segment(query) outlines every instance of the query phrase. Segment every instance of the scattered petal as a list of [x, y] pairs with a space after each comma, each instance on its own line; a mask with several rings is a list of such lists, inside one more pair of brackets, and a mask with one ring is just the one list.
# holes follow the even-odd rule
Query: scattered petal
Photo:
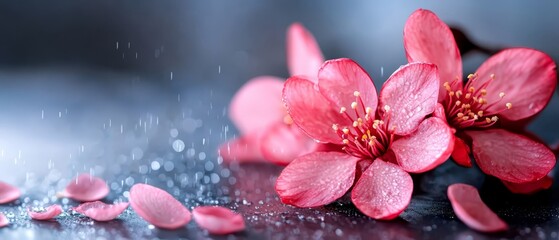
[[506, 188], [507, 187], [512, 193], [519, 194], [532, 194], [538, 192], [542, 190], [545, 190], [550, 188], [553, 182], [552, 178], [548, 176], [546, 176], [536, 181], [524, 183], [515, 183], [504, 181], [502, 181]]
[[343, 196], [353, 184], [355, 176], [357, 162], [359, 159], [345, 153], [333, 152], [315, 152], [299, 157], [289, 164], [281, 173], [276, 182], [276, 190], [280, 197], [283, 203], [301, 207], [315, 207], [328, 204]]
[[555, 164], [556, 158], [552, 151], [546, 146], [527, 137], [501, 129], [489, 129], [481, 131], [466, 131], [465, 133], [472, 138], [472, 151], [475, 159], [481, 170], [487, 174], [492, 175], [502, 180], [517, 183], [524, 183], [538, 180], [546, 176], [551, 170]]
[[2, 182], [0, 182], [0, 204], [3, 204], [11, 202], [17, 200], [21, 195], [21, 193], [19, 189], [6, 183]]
[[191, 219], [191, 214], [188, 209], [167, 192], [161, 189], [145, 184], [135, 184], [131, 189], [129, 198], [131, 206], [136, 213], [145, 220], [157, 227], [167, 229], [177, 229], [187, 224]]
[[396, 218], [400, 213], [406, 209], [410, 202], [413, 189], [413, 181], [410, 175], [394, 164], [386, 162], [381, 159], [376, 159], [364, 173], [355, 185], [352, 191], [351, 197], [352, 201], [359, 210], [366, 215], [375, 219], [388, 220]]
[[[343, 58], [326, 61], [323, 65], [319, 72], [318, 78], [319, 78], [318, 86], [322, 95], [332, 103], [334, 108], [339, 111], [343, 106], [349, 110], [352, 103], [356, 101], [355, 91], [359, 92], [359, 96], [363, 102], [364, 107], [369, 107], [374, 110], [377, 108], [378, 100], [376, 89], [371, 78], [363, 68], [351, 59]], [[354, 111], [346, 111], [354, 119], [358, 119]]]
[[[462, 89], [462, 82], [453, 80], [462, 78], [462, 62], [460, 54], [453, 35], [449, 27], [432, 12], [428, 10], [420, 9], [412, 14], [408, 19], [404, 28], [404, 45], [407, 57], [409, 62], [423, 62], [436, 64], [439, 70], [440, 76], [440, 86], [445, 82], [453, 82], [455, 89]], [[441, 87], [438, 94], [438, 99], [441, 100], [447, 95], [445, 89]]]
[[73, 179], [67, 186], [65, 190], [62, 194], [65, 197], [71, 198], [78, 201], [86, 202], [99, 200], [107, 196], [109, 192], [109, 189], [106, 183], [103, 179], [86, 174], [80, 174], [77, 178]]
[[315, 84], [305, 79], [298, 77], [291, 77], [286, 81], [283, 93], [283, 98], [287, 106], [287, 110], [293, 121], [296, 124], [309, 136], [319, 141], [340, 144], [341, 140], [337, 133], [332, 128], [332, 124], [339, 124], [347, 127], [353, 123], [338, 112], [341, 109], [335, 109], [327, 99], [315, 88]]
[[31, 209], [28, 209], [28, 213], [31, 218], [35, 220], [49, 220], [54, 218], [60, 214], [61, 214], [63, 210], [61, 206], [57, 204], [55, 204], [48, 207], [42, 211], [35, 211]]
[[457, 183], [449, 186], [447, 193], [455, 213], [459, 219], [463, 221], [466, 225], [475, 230], [483, 232], [493, 232], [506, 231], [508, 228], [507, 224], [502, 220], [482, 201], [476, 188], [467, 184]]
[[291, 125], [287, 125], [283, 123], [278, 123], [272, 127], [266, 132], [263, 135], [261, 139], [261, 151], [264, 158], [280, 165], [287, 165], [297, 157], [314, 151], [318, 146], [318, 144], [304, 133], [296, 126]]
[[270, 125], [282, 120], [286, 113], [281, 97], [284, 80], [279, 78], [268, 76], [263, 76], [252, 79], [241, 87], [234, 96], [229, 107], [229, 115], [231, 120], [243, 135], [263, 130], [269, 127]]
[[94, 202], [90, 202], [84, 203], [73, 209], [77, 212], [87, 216], [92, 219], [96, 221], [109, 221], [115, 219], [119, 215], [128, 207], [129, 203], [123, 202], [112, 204], [107, 204], [100, 201], [96, 201]]
[[454, 136], [450, 129], [444, 121], [439, 118], [432, 117], [422, 122], [417, 130], [409, 135], [396, 140], [392, 144], [391, 148], [395, 155], [399, 165], [404, 171], [415, 173], [419, 173], [428, 171], [445, 162], [449, 157], [452, 151], [454, 143]]
[[316, 82], [317, 73], [324, 60], [322, 53], [313, 35], [300, 23], [294, 23], [289, 28], [287, 34], [287, 64], [291, 76], [302, 75], [310, 79], [311, 81]]
[[434, 111], [437, 105], [437, 97], [439, 86], [439, 77], [437, 68], [434, 64], [420, 63], [412, 63], [403, 66], [392, 74], [382, 87], [380, 95], [380, 107], [384, 108], [388, 106], [390, 110], [386, 112], [384, 117], [391, 127], [395, 127], [395, 134], [400, 135], [406, 135], [415, 131], [423, 119]]
[[234, 233], [245, 230], [245, 224], [242, 215], [233, 212], [227, 208], [216, 206], [201, 206], [193, 209], [192, 214], [194, 219], [200, 228], [207, 230], [211, 234], [220, 234], [218, 235]]
[[[553, 94], [557, 84], [557, 80], [556, 65], [551, 57], [546, 54], [536, 50], [525, 48], [510, 48], [502, 51], [494, 55], [484, 62], [477, 71], [478, 77], [470, 84], [477, 89], [486, 82], [491, 81], [486, 89], [488, 93], [486, 99], [490, 103], [500, 102], [501, 104], [492, 104], [487, 110], [492, 112], [503, 111], [498, 116], [511, 121], [516, 121], [530, 117], [540, 112], [548, 103]], [[504, 111], [505, 107], [505, 103], [511, 103], [512, 108]], [[506, 94], [501, 98], [501, 92]]]
[[9, 223], [9, 221], [4, 214], [0, 212], [0, 228], [3, 227], [7, 226]]
[[453, 160], [459, 165], [465, 167], [472, 167], [472, 163], [470, 157], [470, 149], [466, 143], [461, 139], [457, 137], [455, 137], [454, 145], [454, 149], [451, 156], [452, 156]]

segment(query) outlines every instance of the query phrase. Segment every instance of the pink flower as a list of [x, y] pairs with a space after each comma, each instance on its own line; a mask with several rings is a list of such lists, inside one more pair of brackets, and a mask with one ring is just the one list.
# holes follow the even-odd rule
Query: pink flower
[[294, 76], [288, 79], [283, 90], [283, 97], [289, 113], [295, 124], [310, 136], [318, 141], [340, 145], [344, 152], [315, 152], [298, 157], [283, 170], [276, 183], [276, 189], [283, 203], [294, 205], [300, 207], [315, 207], [328, 204], [343, 196], [352, 187], [351, 198], [356, 207], [365, 214], [376, 219], [391, 219], [397, 217], [409, 204], [413, 188], [413, 182], [408, 172], [418, 173], [428, 171], [445, 161], [450, 155], [453, 143], [452, 131], [440, 118], [424, 118], [435, 110], [437, 99], [439, 79], [437, 69], [433, 64], [415, 63], [401, 67], [385, 83], [378, 97], [371, 78], [358, 64], [349, 59], [338, 59], [325, 62], [319, 71], [317, 84], [303, 77]]
[[[233, 98], [229, 108], [230, 110], [229, 116], [242, 136], [228, 142], [220, 147], [220, 153], [225, 161], [240, 161], [238, 162], [268, 160], [278, 164], [285, 165], [298, 156], [315, 150], [319, 146], [293, 125], [291, 120], [281, 100], [281, 93], [284, 83], [283, 79], [269, 76], [261, 76], [251, 80], [242, 87]], [[321, 52], [314, 38], [301, 24], [295, 23], [290, 26], [287, 33], [287, 63], [291, 75], [315, 76], [320, 66], [324, 60]]]
[[452, 156], [456, 163], [467, 167], [471, 166], [469, 152], [473, 152], [474, 159], [481, 170], [510, 184], [504, 184], [508, 187], [512, 186], [519, 191], [528, 191], [517, 185], [534, 181], [530, 187], [533, 191], [534, 183], [541, 184], [541, 188], [549, 187], [549, 181], [538, 181], [546, 176], [555, 164], [556, 159], [553, 153], [548, 147], [524, 134], [516, 132], [547, 105], [556, 87], [556, 66], [550, 57], [539, 51], [526, 48], [513, 48], [504, 50], [496, 54], [483, 63], [474, 74], [470, 74], [465, 86], [462, 81], [462, 63], [460, 54], [453, 36], [448, 26], [433, 13], [427, 10], [419, 9], [410, 16], [405, 26], [404, 35], [404, 43], [407, 57], [410, 62], [428, 62], [436, 64], [440, 71], [441, 86], [438, 99], [440, 104], [434, 115], [446, 120], [455, 133], [455, 142]]

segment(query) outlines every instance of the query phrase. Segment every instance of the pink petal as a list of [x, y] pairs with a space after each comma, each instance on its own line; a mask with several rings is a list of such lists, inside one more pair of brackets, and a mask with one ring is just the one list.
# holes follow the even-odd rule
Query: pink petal
[[276, 190], [280, 197], [283, 203], [293, 205], [299, 207], [315, 207], [328, 204], [343, 196], [353, 184], [356, 170], [356, 166], [358, 159], [345, 153], [333, 152], [315, 152], [299, 157], [289, 164], [281, 173], [276, 182]]
[[316, 78], [320, 67], [324, 61], [322, 53], [313, 35], [300, 23], [294, 23], [289, 28], [287, 34], [287, 62], [289, 71], [291, 76], [302, 75], [312, 80]]
[[7, 226], [9, 223], [9, 221], [4, 214], [0, 212], [0, 228], [3, 227]]
[[[355, 113], [351, 108], [351, 104], [356, 101], [355, 91], [358, 91], [365, 107], [370, 107], [373, 111], [377, 109], [378, 99], [376, 89], [372, 80], [364, 69], [351, 59], [341, 58], [343, 59], [338, 59], [326, 61], [320, 70], [318, 75], [319, 81], [318, 85], [321, 93], [333, 104], [335, 109], [339, 111], [343, 107], [348, 109], [347, 113], [351, 115], [355, 119], [357, 119]], [[360, 112], [364, 115], [363, 111]]]
[[261, 140], [261, 150], [264, 158], [280, 165], [287, 165], [297, 157], [314, 151], [318, 146], [318, 144], [304, 133], [296, 126], [280, 123], [270, 128], [269, 131], [265, 132]]
[[132, 209], [145, 220], [157, 227], [167, 229], [177, 229], [187, 224], [191, 219], [191, 215], [187, 208], [185, 207], [171, 195], [163, 190], [146, 184], [135, 184], [131, 189], [129, 198]]
[[129, 203], [123, 202], [112, 204], [108, 204], [99, 201], [91, 202], [84, 203], [73, 209], [77, 212], [87, 216], [92, 219], [96, 221], [109, 221], [114, 219], [117, 217], [128, 207]]
[[542, 190], [545, 190], [550, 188], [553, 182], [552, 178], [548, 176], [546, 176], [536, 181], [525, 183], [514, 183], [503, 181], [502, 181], [506, 188], [507, 187], [512, 193], [519, 194], [532, 194], [538, 192]]
[[[507, 49], [496, 54], [491, 57], [482, 64], [477, 71], [479, 77], [470, 84], [478, 89], [485, 81], [492, 81], [486, 88], [487, 92], [486, 98], [489, 104], [498, 103], [489, 108], [490, 111], [498, 111], [506, 109], [505, 104], [509, 102], [512, 103], [512, 108], [499, 114], [500, 116], [512, 121], [520, 120], [534, 115], [540, 112], [548, 103], [554, 92], [557, 83], [556, 66], [553, 60], [549, 56], [542, 52], [536, 50], [524, 48], [516, 48], [512, 49]], [[502, 91], [506, 95], [501, 99], [499, 95]], [[490, 80], [493, 73], [494, 79]]]
[[447, 193], [455, 213], [459, 219], [463, 221], [466, 225], [475, 230], [483, 232], [491, 232], [506, 231], [508, 228], [507, 224], [502, 220], [490, 209], [482, 201], [476, 188], [467, 184], [457, 183], [449, 186]]
[[261, 146], [261, 140], [260, 142], [261, 133], [251, 133], [239, 138], [233, 139], [223, 144], [219, 148], [219, 154], [223, 158], [225, 162], [260, 162], [265, 161], [263, 157], [260, 150]]
[[394, 164], [384, 161], [380, 159], [376, 159], [367, 170], [363, 173], [361, 177], [355, 185], [352, 191], [351, 197], [352, 201], [359, 210], [366, 215], [375, 219], [388, 220], [393, 219], [400, 215], [410, 203], [411, 197], [413, 190], [413, 182], [411, 176]]
[[3, 182], [0, 182], [0, 204], [3, 204], [11, 202], [17, 200], [21, 195], [21, 194], [20, 190], [15, 187]]
[[546, 176], [555, 165], [556, 159], [552, 151], [545, 145], [530, 139], [524, 136], [501, 129], [491, 129], [480, 131], [467, 131], [466, 134], [472, 138], [472, 151], [475, 159], [481, 170], [487, 174], [492, 175], [502, 180], [517, 183], [524, 183], [538, 180]]
[[418, 129], [410, 135], [400, 138], [393, 142], [391, 148], [395, 155], [398, 163], [402, 169], [408, 172], [419, 173], [428, 171], [443, 163], [450, 157], [454, 144], [454, 136], [448, 126], [440, 118], [432, 117], [425, 120], [420, 124]]
[[71, 198], [75, 200], [84, 202], [93, 201], [99, 200], [107, 196], [109, 192], [109, 188], [103, 179], [86, 174], [80, 174], [77, 178], [73, 179], [67, 186], [63, 194], [64, 198], [65, 197]]
[[442, 104], [438, 103], [437, 102], [437, 107], [436, 105], [435, 109], [433, 113], [433, 116], [441, 119], [442, 120], [446, 123], [447, 123], [446, 119], [446, 115], [444, 106]]
[[28, 213], [31, 218], [35, 220], [49, 220], [54, 218], [60, 214], [61, 214], [63, 210], [61, 206], [57, 204], [55, 204], [48, 207], [43, 211], [33, 211], [32, 209], [28, 209]]
[[284, 81], [280, 78], [268, 76], [263, 76], [252, 79], [241, 87], [231, 101], [229, 108], [229, 115], [232, 121], [242, 134], [246, 134], [265, 129], [271, 125], [282, 121], [286, 114], [284, 106], [281, 99], [283, 86]]
[[472, 167], [472, 165], [470, 157], [470, 149], [466, 143], [461, 139], [457, 137], [455, 137], [454, 145], [454, 149], [451, 155], [454, 161], [459, 165], [465, 167]]
[[342, 140], [332, 128], [333, 124], [348, 125], [352, 124], [352, 122], [339, 113], [339, 109], [334, 109], [331, 104], [315, 87], [313, 83], [305, 79], [297, 77], [291, 77], [286, 81], [283, 93], [283, 98], [286, 104], [289, 113], [294, 123], [298, 125], [309, 136], [319, 141], [339, 144]]
[[[445, 82], [454, 82], [456, 89], [462, 89], [462, 63], [460, 54], [453, 35], [448, 26], [443, 22], [432, 12], [428, 10], [420, 9], [412, 14], [408, 19], [404, 28], [404, 45], [407, 57], [409, 62], [423, 62], [436, 64], [439, 70], [441, 85]], [[447, 96], [446, 90], [441, 86], [438, 97], [440, 101]]]
[[201, 206], [193, 209], [192, 214], [194, 219], [199, 226], [200, 227], [206, 230], [211, 234], [220, 234], [218, 235], [234, 233], [241, 231], [245, 229], [245, 224], [242, 215], [233, 212], [227, 208], [216, 206]]
[[420, 63], [412, 63], [403, 66], [394, 72], [384, 84], [380, 94], [380, 109], [388, 115], [383, 118], [393, 127], [395, 127], [395, 134], [402, 135], [406, 135], [412, 133], [419, 125], [426, 115], [432, 114], [437, 105], [437, 94], [439, 87], [439, 77], [436, 66], [432, 64]]

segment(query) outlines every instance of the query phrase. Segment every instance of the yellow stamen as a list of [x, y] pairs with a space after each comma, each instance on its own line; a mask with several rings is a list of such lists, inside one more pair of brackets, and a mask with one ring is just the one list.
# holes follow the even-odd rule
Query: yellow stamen
[[359, 97], [360, 96], [360, 92], [358, 91], [354, 91], [354, 93], [353, 93], [355, 97]]
[[506, 107], [507, 109], [511, 109], [512, 107], [512, 103], [508, 102], [510, 103], [506, 103]]

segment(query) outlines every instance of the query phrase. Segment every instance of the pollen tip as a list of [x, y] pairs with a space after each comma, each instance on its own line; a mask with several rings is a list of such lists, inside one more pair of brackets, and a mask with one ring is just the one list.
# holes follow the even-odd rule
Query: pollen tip
[[349, 134], [349, 129], [348, 128], [344, 128], [343, 130], [342, 128], [342, 132], [345, 134]]
[[333, 130], [338, 131], [339, 129], [338, 125], [337, 124], [333, 124], [332, 127]]
[[507, 109], [511, 109], [512, 107], [512, 103], [508, 102], [507, 104], [506, 102], [506, 107]]
[[340, 112], [340, 113], [344, 113], [346, 110], [346, 108], [345, 107], [341, 107]]
[[357, 107], [357, 102], [352, 102], [351, 104], [351, 108], [354, 109], [358, 108]]
[[390, 106], [386, 105], [383, 107], [385, 111], [386, 112], [390, 111], [391, 107], [390, 109]]
[[466, 77], [469, 79], [475, 78], [474, 77], [475, 75], [474, 74], [470, 74]]
[[506, 95], [505, 94], [504, 92], [500, 92], [499, 95], [500, 98], [502, 98]]
[[495, 79], [495, 74], [491, 74], [490, 77], [492, 80]]
[[342, 143], [343, 141], [343, 144], [347, 144], [345, 145], [349, 144], [349, 140], [347, 139], [343, 139]]
[[354, 91], [353, 95], [356, 97], [359, 97], [360, 96], [360, 92], [358, 91]]
[[491, 121], [496, 122], [497, 122], [499, 118], [497, 116], [493, 116], [491, 119]]
[[366, 107], [366, 113], [369, 114], [372, 112], [372, 108], [368, 107]]

